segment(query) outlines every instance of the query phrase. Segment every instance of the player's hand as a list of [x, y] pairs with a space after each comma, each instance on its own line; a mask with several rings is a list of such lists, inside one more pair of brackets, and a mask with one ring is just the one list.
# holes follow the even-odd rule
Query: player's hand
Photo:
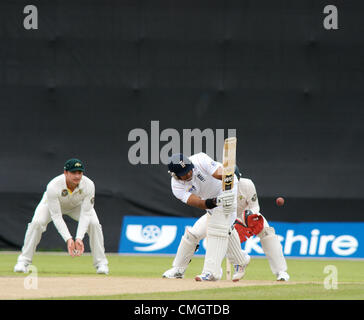
[[258, 235], [263, 229], [264, 225], [264, 220], [262, 216], [257, 214], [251, 214], [246, 218], [247, 222], [247, 224], [254, 235]]
[[233, 205], [235, 199], [235, 195], [233, 192], [229, 191], [224, 191], [222, 194], [217, 197], [217, 202], [216, 200], [217, 205], [225, 207], [229, 207]]
[[235, 194], [233, 192], [229, 191], [226, 191], [217, 197], [217, 204], [223, 208], [223, 213], [226, 214], [232, 214], [236, 208], [235, 207], [234, 202], [235, 198]]
[[245, 227], [242, 222], [239, 218], [237, 218], [234, 223], [234, 226], [238, 233], [240, 240], [241, 243], [245, 242], [247, 239], [254, 235], [250, 228]]
[[75, 255], [75, 244], [72, 238], [71, 238], [67, 240], [67, 246], [68, 252], [73, 258]]
[[84, 245], [82, 240], [77, 238], [75, 242], [76, 256], [81, 256], [84, 252]]

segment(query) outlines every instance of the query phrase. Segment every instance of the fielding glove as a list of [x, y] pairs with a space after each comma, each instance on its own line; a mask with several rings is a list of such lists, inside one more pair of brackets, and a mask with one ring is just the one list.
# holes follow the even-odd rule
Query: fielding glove
[[240, 219], [237, 218], [234, 223], [234, 226], [238, 233], [240, 240], [241, 243], [245, 242], [248, 238], [254, 235], [249, 228], [245, 227]]
[[244, 210], [242, 217], [242, 221], [244, 225], [250, 229], [250, 231], [254, 233], [254, 235], [255, 235], [259, 234], [262, 230], [263, 229], [264, 221], [263, 217], [261, 215], [255, 214], [250, 210]]

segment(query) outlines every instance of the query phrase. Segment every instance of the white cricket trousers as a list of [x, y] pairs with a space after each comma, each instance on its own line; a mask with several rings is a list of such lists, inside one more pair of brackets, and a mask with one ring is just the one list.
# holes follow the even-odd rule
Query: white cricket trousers
[[[33, 256], [41, 239], [42, 233], [46, 231], [48, 223], [52, 221], [49, 209], [47, 203], [40, 202], [36, 209], [33, 217], [31, 223], [28, 224], [27, 230], [25, 235], [24, 244], [22, 248], [22, 252], [18, 258], [18, 262], [24, 262], [28, 264], [31, 264]], [[92, 215], [87, 232], [89, 236], [89, 241], [92, 257], [93, 255], [93, 263], [95, 267], [102, 264], [109, 264], [105, 255], [103, 232], [94, 208], [92, 210]], [[78, 221], [80, 216], [81, 206], [77, 206], [71, 211], [63, 214], [70, 216], [73, 220]]]

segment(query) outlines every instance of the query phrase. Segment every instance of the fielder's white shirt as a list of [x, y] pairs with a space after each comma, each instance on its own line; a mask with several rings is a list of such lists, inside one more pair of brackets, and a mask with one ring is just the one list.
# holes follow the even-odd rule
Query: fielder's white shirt
[[240, 178], [238, 185], [237, 196], [237, 215], [240, 219], [244, 210], [251, 210], [254, 214], [259, 214], [260, 209], [256, 190], [254, 183], [249, 179], [244, 178]]
[[80, 206], [80, 217], [77, 230], [76, 238], [84, 239], [83, 238], [89, 226], [90, 216], [94, 208], [95, 186], [92, 180], [83, 175], [83, 176], [78, 186], [74, 189], [72, 193], [67, 188], [65, 175], [61, 174], [50, 181], [47, 186], [46, 190], [41, 201], [47, 205], [52, 219], [58, 231], [65, 241], [66, 241], [72, 237], [63, 219], [62, 214], [66, 214]]

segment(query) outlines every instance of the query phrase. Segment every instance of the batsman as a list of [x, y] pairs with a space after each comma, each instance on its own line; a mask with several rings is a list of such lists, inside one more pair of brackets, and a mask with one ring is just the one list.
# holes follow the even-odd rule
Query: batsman
[[[206, 229], [207, 243], [206, 253], [202, 273], [195, 277], [195, 281], [215, 281], [222, 279], [222, 262], [227, 253], [237, 267], [234, 271], [232, 281], [237, 281], [243, 277], [250, 258], [241, 248], [238, 233], [232, 226], [236, 218], [237, 204], [237, 178], [233, 171], [229, 176], [224, 175], [222, 164], [213, 160], [204, 153], [198, 153], [188, 158], [182, 154], [175, 154], [170, 158], [168, 166], [171, 177], [171, 186], [174, 196], [186, 204], [207, 211], [202, 228]], [[183, 277], [184, 270], [178, 267], [186, 267], [201, 239], [197, 232], [186, 229], [183, 237], [174, 264], [177, 266], [165, 272], [163, 277], [170, 278], [179, 278]], [[224, 188], [224, 182], [232, 187]], [[235, 162], [235, 155], [233, 161]]]
[[[238, 179], [237, 202], [237, 217], [234, 223], [234, 229], [238, 232], [241, 244], [249, 238], [253, 236], [259, 236], [262, 248], [268, 260], [272, 272], [276, 277], [277, 281], [288, 281], [290, 277], [287, 271], [287, 264], [282, 250], [282, 246], [277, 236], [273, 227], [270, 227], [266, 219], [260, 212], [260, 207], [255, 186], [252, 180], [242, 177], [238, 169], [235, 170]], [[167, 278], [182, 278], [195, 251], [187, 242], [184, 236], [181, 240], [176, 256], [173, 262], [173, 267], [165, 272], [163, 276]], [[206, 229], [207, 213], [197, 220], [193, 226], [186, 231], [186, 235], [190, 234], [189, 238], [195, 240], [195, 244], [206, 237]], [[234, 271], [233, 282], [235, 274], [241, 267], [236, 262], [228, 249], [227, 257], [234, 266]]]

